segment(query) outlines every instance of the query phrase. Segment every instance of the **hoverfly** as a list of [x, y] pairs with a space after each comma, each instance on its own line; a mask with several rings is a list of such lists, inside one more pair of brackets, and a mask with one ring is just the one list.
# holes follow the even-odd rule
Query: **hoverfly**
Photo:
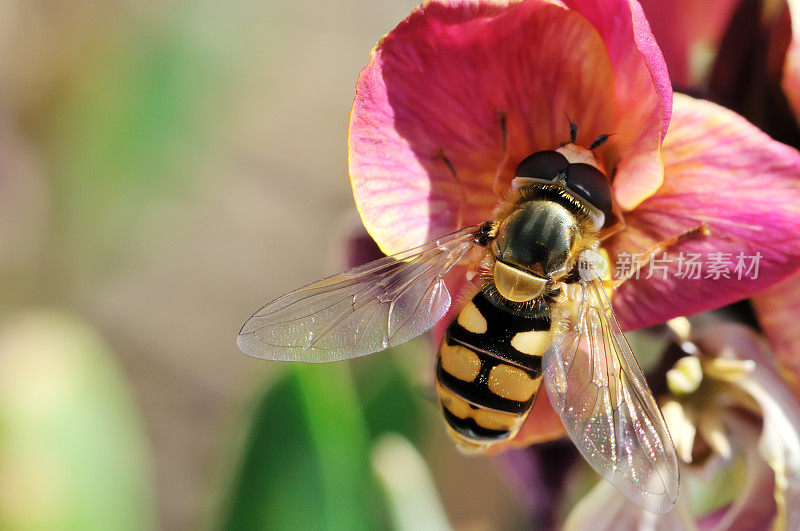
[[243, 352], [254, 357], [281, 361], [330, 362], [363, 356], [405, 343], [431, 329], [448, 311], [452, 301], [442, 277], [458, 263], [472, 263], [475, 276], [457, 317], [447, 326], [436, 360], [436, 387], [447, 430], [461, 450], [478, 454], [516, 435], [532, 407], [542, 380], [570, 438], [592, 467], [636, 503], [653, 512], [664, 513], [676, 502], [679, 485], [677, 458], [666, 424], [615, 316], [602, 279], [599, 242], [617, 220], [609, 181], [592, 150], [608, 136], [604, 135], [588, 149], [575, 145], [576, 127], [571, 123], [571, 141], [551, 150], [536, 152], [518, 163], [511, 195], [498, 206], [492, 220], [462, 229], [425, 245], [330, 276], [291, 292], [261, 307], [243, 326], [236, 341]]

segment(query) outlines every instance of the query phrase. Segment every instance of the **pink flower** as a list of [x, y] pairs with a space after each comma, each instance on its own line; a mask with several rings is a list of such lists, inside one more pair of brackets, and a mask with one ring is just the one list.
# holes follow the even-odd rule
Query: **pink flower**
[[665, 59], [673, 86], [685, 89], [703, 86], [707, 84], [718, 50], [740, 0], [706, 0], [702, 1], [678, 0], [667, 2], [660, 0], [641, 0], [641, 4]]
[[[734, 109], [757, 122], [761, 127], [796, 147], [800, 147], [800, 26], [800, 2], [793, 0], [775, 2], [767, 4], [737, 0], [712, 0], [701, 2], [644, 0], [643, 6], [663, 51], [674, 85], [687, 87]], [[800, 307], [800, 277], [780, 284], [756, 296], [752, 301], [758, 318], [780, 363], [785, 367], [796, 392], [800, 393], [800, 332], [795, 324]]]
[[800, 140], [793, 115], [800, 113], [800, 59], [797, 28], [800, 24], [800, 2], [781, 0], [766, 3], [759, 0], [708, 0], [704, 2], [643, 0], [642, 5], [664, 55], [674, 88], [702, 96], [742, 114], [775, 138], [796, 146]]
[[[674, 87], [703, 91], [716, 101], [747, 114], [746, 109], [737, 109], [741, 105], [760, 106], [769, 105], [768, 100], [775, 99], [775, 94], [767, 94], [775, 88], [782, 89], [795, 115], [800, 115], [800, 3], [796, 0], [781, 0], [770, 2], [743, 0], [707, 0], [700, 2], [681, 0], [666, 2], [658, 0], [643, 0], [642, 5], [665, 57]], [[758, 95], [757, 101], [744, 102]], [[762, 119], [778, 118], [762, 116]]]
[[797, 0], [787, 0], [787, 3], [790, 15], [791, 31], [791, 36], [790, 41], [783, 64], [782, 86], [796, 117], [800, 116], [800, 2]]
[[[534, 512], [533, 527], [599, 531], [607, 529], [705, 529], [710, 530], [797, 529], [800, 520], [800, 407], [777, 371], [764, 339], [747, 326], [706, 314], [701, 318], [705, 325], [695, 328], [683, 317], [668, 322], [674, 341], [668, 341], [651, 382], [670, 430], [680, 461], [682, 486], [675, 508], [663, 516], [650, 513], [629, 500], [608, 482], [599, 481], [592, 487], [586, 475], [588, 468], [571, 445], [557, 442], [505, 453], [511, 478], [516, 479], [521, 493], [527, 497]], [[587, 494], [577, 501], [574, 493], [590, 490]], [[554, 471], [559, 471], [558, 479], [553, 479]]]
[[[493, 209], [508, 189], [517, 163], [532, 152], [555, 148], [569, 139], [567, 115], [579, 125], [578, 144], [587, 146], [601, 134], [613, 134], [605, 145], [595, 150], [611, 178], [616, 202], [626, 228], [603, 242], [613, 264], [702, 225], [711, 233], [683, 239], [667, 248], [672, 259], [658, 273], [625, 282], [614, 295], [614, 307], [625, 329], [639, 328], [723, 305], [752, 295], [787, 277], [800, 266], [800, 189], [795, 178], [800, 172], [800, 156], [796, 150], [775, 142], [739, 116], [707, 101], [672, 94], [666, 66], [639, 4], [633, 0], [512, 1], [433, 1], [422, 4], [380, 42], [359, 78], [350, 124], [349, 151], [351, 179], [356, 202], [366, 229], [387, 255], [408, 249], [463, 226], [491, 219]], [[739, 257], [758, 258], [758, 273], [739, 279], [730, 266], [724, 276], [681, 279], [682, 256], [698, 254], [706, 263], [715, 253], [734, 262]], [[546, 400], [538, 400], [521, 440], [552, 428], [536, 420], [546, 415]], [[454, 290], [462, 279], [463, 270], [452, 276]], [[506, 131], [507, 151], [503, 148], [503, 125]]]
[[657, 528], [738, 530], [768, 528], [779, 529], [798, 529], [800, 521], [800, 407], [774, 368], [772, 356], [761, 337], [745, 326], [729, 322], [715, 322], [692, 332], [687, 319], [676, 319], [671, 325], [683, 350], [666, 376], [668, 393], [659, 400], [681, 461], [684, 486], [674, 510], [665, 515], [654, 515], [633, 504], [605, 482], [598, 483], [589, 494], [578, 503], [566, 520], [564, 528], [593, 530], [647, 527]]

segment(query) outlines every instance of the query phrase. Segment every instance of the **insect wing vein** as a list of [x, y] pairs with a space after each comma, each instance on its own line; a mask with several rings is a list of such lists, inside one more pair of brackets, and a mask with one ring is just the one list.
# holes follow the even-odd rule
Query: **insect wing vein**
[[330, 362], [361, 356], [403, 343], [427, 331], [445, 315], [450, 305], [451, 299], [443, 280], [444, 275], [474, 247], [478, 228], [474, 225], [419, 247], [357, 267], [310, 284], [272, 301], [257, 311], [242, 327], [237, 342], [243, 352], [254, 357], [285, 361]]
[[615, 316], [601, 281], [597, 277], [580, 282], [577, 312], [572, 312], [571, 324], [554, 337], [544, 355], [544, 372], [547, 389], [554, 408], [561, 418], [567, 433], [590, 465], [633, 501], [651, 511], [661, 513], [668, 511], [676, 502], [679, 483], [677, 457], [665, 422]]

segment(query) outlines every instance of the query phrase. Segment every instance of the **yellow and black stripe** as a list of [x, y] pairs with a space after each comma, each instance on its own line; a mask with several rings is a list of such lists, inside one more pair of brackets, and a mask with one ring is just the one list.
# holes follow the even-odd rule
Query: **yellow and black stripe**
[[542, 377], [542, 355], [550, 339], [551, 324], [549, 306], [544, 297], [539, 298], [523, 312], [497, 304], [481, 290], [464, 307], [447, 329], [437, 358], [437, 389], [440, 402], [450, 433], [463, 450], [482, 451], [495, 443], [514, 436], [530, 410], [540, 386]]

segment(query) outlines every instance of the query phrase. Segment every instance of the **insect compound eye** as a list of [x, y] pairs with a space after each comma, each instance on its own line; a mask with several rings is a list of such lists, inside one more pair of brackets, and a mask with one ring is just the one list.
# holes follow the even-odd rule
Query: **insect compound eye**
[[583, 163], [573, 163], [568, 166], [566, 170], [566, 183], [568, 188], [588, 201], [599, 210], [605, 214], [607, 220], [613, 216], [612, 211], [612, 193], [610, 185], [607, 178], [600, 170], [593, 166]]
[[516, 170], [516, 177], [521, 177], [536, 178], [550, 180], [554, 179], [557, 174], [565, 169], [570, 164], [565, 156], [555, 151], [549, 150], [547, 151], [541, 151], [528, 156], [519, 163]]

